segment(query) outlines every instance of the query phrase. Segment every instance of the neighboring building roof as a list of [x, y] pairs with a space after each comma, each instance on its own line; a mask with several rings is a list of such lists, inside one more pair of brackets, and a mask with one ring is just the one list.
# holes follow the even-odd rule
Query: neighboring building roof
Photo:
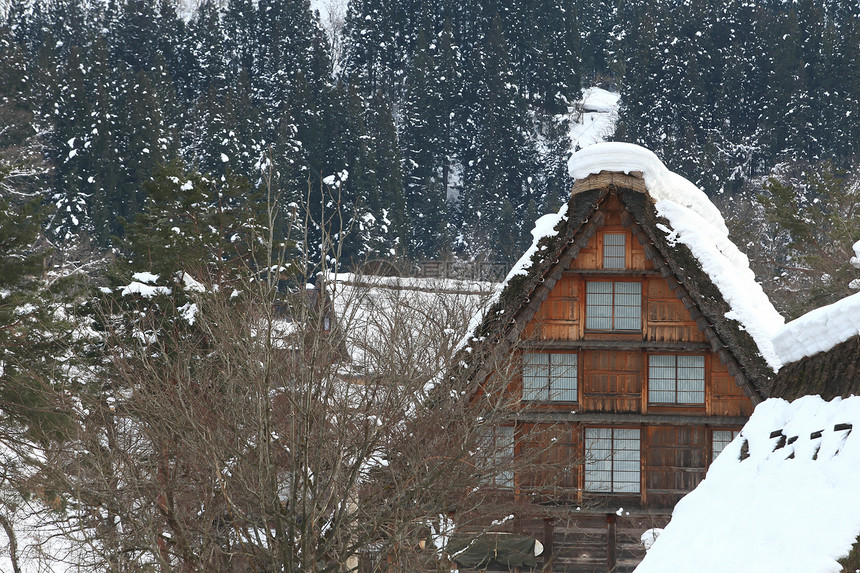
[[774, 347], [783, 365], [775, 379], [772, 395], [792, 399], [807, 394], [819, 394], [826, 398], [860, 393], [860, 292], [834, 303], [814, 310], [785, 325], [773, 338]]
[[513, 342], [544, 300], [564, 270], [603, 223], [597, 208], [612, 188], [644, 234], [640, 239], [657, 267], [671, 281], [677, 280], [695, 318], [711, 343], [713, 350], [738, 363], [730, 371], [753, 398], [767, 396], [767, 380], [780, 365], [771, 343], [771, 335], [785, 323], [756, 281], [746, 258], [728, 238], [728, 231], [718, 210], [697, 187], [682, 177], [667, 170], [652, 152], [631, 144], [608, 143], [591, 146], [573, 155], [569, 164], [570, 173], [576, 180], [570, 201], [556, 214], [543, 216], [536, 223], [531, 246], [515, 265], [486, 307], [473, 318], [461, 347], [488, 337], [506, 337]]
[[857, 494], [857, 478], [860, 465], [860, 396], [827, 402], [816, 396], [808, 396], [791, 403], [778, 399], [771, 399], [759, 405], [739, 435], [712, 464], [704, 481], [677, 504], [670, 523], [652, 546], [636, 573], [663, 573], [667, 572], [724, 573], [768, 572], [791, 573], [836, 573], [843, 569], [836, 560], [848, 556], [860, 532], [860, 498]]
[[468, 320], [486, 300], [497, 283], [432, 278], [389, 277], [340, 273], [327, 275], [323, 280], [329, 304], [333, 310], [332, 331], [343, 337], [349, 361], [347, 373], [358, 377], [375, 376], [438, 376], [448, 365], [444, 362], [450, 357], [454, 343], [462, 337]]

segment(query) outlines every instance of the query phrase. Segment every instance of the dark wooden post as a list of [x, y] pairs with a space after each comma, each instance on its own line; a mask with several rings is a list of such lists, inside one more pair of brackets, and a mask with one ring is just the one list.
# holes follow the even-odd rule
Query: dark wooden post
[[553, 546], [554, 544], [554, 528], [553, 519], [548, 518], [544, 519], [543, 528], [543, 541], [544, 547], [543, 554], [544, 566], [541, 573], [552, 573], [553, 568], [554, 552]]
[[616, 569], [616, 514], [607, 514], [607, 569], [608, 573], [615, 573]]

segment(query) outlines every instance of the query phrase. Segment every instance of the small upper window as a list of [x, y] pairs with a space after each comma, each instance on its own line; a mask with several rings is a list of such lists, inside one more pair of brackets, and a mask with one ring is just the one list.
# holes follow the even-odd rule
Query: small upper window
[[634, 282], [588, 281], [586, 285], [586, 329], [593, 330], [632, 331], [641, 330], [642, 324], [641, 318], [642, 308], [641, 282]]
[[603, 269], [624, 269], [626, 265], [625, 261], [626, 245], [626, 235], [623, 233], [607, 233], [603, 235]]
[[649, 355], [648, 391], [650, 403], [661, 404], [687, 404], [700, 405], [704, 403], [705, 369], [703, 356], [675, 355]]

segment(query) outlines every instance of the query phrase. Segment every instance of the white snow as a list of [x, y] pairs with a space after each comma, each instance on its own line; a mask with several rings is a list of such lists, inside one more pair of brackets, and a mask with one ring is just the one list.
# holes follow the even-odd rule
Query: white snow
[[721, 214], [703, 191], [683, 177], [668, 170], [652, 151], [627, 143], [604, 143], [594, 145], [573, 155], [568, 165], [571, 176], [578, 180], [603, 171], [630, 173], [637, 172], [642, 173], [648, 193], [656, 202], [657, 213], [669, 221], [669, 227], [659, 227], [668, 235], [670, 242], [686, 244], [731, 307], [727, 318], [737, 320], [755, 341], [761, 354], [773, 370], [778, 370], [782, 363], [773, 348], [772, 337], [784, 324], [784, 319], [775, 309], [749, 267], [749, 260], [728, 237], [728, 230]]
[[620, 101], [620, 93], [612, 92], [596, 87], [591, 87], [583, 90], [581, 99], [575, 104], [575, 109], [579, 111], [578, 117], [574, 116], [571, 122], [570, 137], [573, 151], [607, 140], [614, 134], [618, 117], [618, 109]]
[[790, 322], [777, 332], [773, 339], [774, 348], [783, 364], [787, 364], [829, 349], [855, 336], [860, 335], [860, 293], [856, 293], [832, 304], [814, 310]]
[[[677, 504], [671, 521], [637, 568], [635, 573], [752, 573], [836, 573], [842, 570], [836, 560], [847, 555], [860, 532], [860, 498], [857, 494], [857, 478], [860, 465], [860, 396], [826, 402], [817, 396], [807, 396], [790, 403], [780, 399], [770, 399], [759, 405], [739, 436], [729, 444], [711, 466], [704, 481]], [[748, 443], [749, 458], [739, 460], [744, 440]], [[852, 430], [836, 429], [837, 424], [853, 424]], [[781, 436], [788, 438], [781, 448]]]
[[850, 260], [850, 264], [856, 268], [860, 269], [860, 241], [856, 241], [858, 242], [854, 243], [852, 248], [854, 252], [854, 256]]
[[626, 143], [610, 142], [596, 144], [573, 154], [568, 163], [570, 177], [578, 180], [603, 171], [627, 173], [642, 172], [649, 193], [655, 201], [670, 200], [694, 211], [724, 234], [729, 234], [720, 212], [703, 191], [682, 176], [668, 170], [655, 154], [649, 150], [637, 145]]
[[137, 272], [132, 275], [132, 278], [137, 281], [148, 284], [156, 284], [160, 276], [149, 272]]
[[137, 281], [132, 281], [130, 284], [123, 287], [120, 292], [121, 296], [138, 295], [142, 296], [144, 298], [151, 298], [160, 295], [169, 295], [172, 291], [169, 287], [148, 285]]

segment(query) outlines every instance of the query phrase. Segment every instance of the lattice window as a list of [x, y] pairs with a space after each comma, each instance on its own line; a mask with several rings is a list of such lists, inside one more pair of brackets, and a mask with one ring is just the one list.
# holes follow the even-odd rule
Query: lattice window
[[577, 355], [572, 353], [525, 353], [523, 357], [523, 401], [544, 401], [577, 402]]
[[626, 235], [623, 233], [605, 233], [603, 236], [603, 269], [624, 269], [626, 266]]
[[699, 405], [704, 404], [705, 369], [703, 356], [672, 355], [649, 355], [649, 374], [648, 385], [649, 402], [655, 404], [690, 404]]
[[640, 493], [640, 429], [585, 428], [585, 439], [586, 458], [584, 475], [585, 479], [585, 491], [599, 493]]
[[641, 330], [642, 324], [642, 305], [641, 282], [588, 281], [586, 285], [586, 329], [593, 330], [624, 331], [634, 331]]
[[509, 489], [514, 487], [514, 473], [513, 469], [514, 455], [514, 426], [494, 426], [486, 431], [481, 441], [481, 449], [484, 455], [483, 461], [488, 472], [486, 479], [488, 484], [498, 488]]
[[712, 433], [712, 460], [716, 459], [717, 457], [724, 449], [740, 432], [739, 430], [714, 430]]

